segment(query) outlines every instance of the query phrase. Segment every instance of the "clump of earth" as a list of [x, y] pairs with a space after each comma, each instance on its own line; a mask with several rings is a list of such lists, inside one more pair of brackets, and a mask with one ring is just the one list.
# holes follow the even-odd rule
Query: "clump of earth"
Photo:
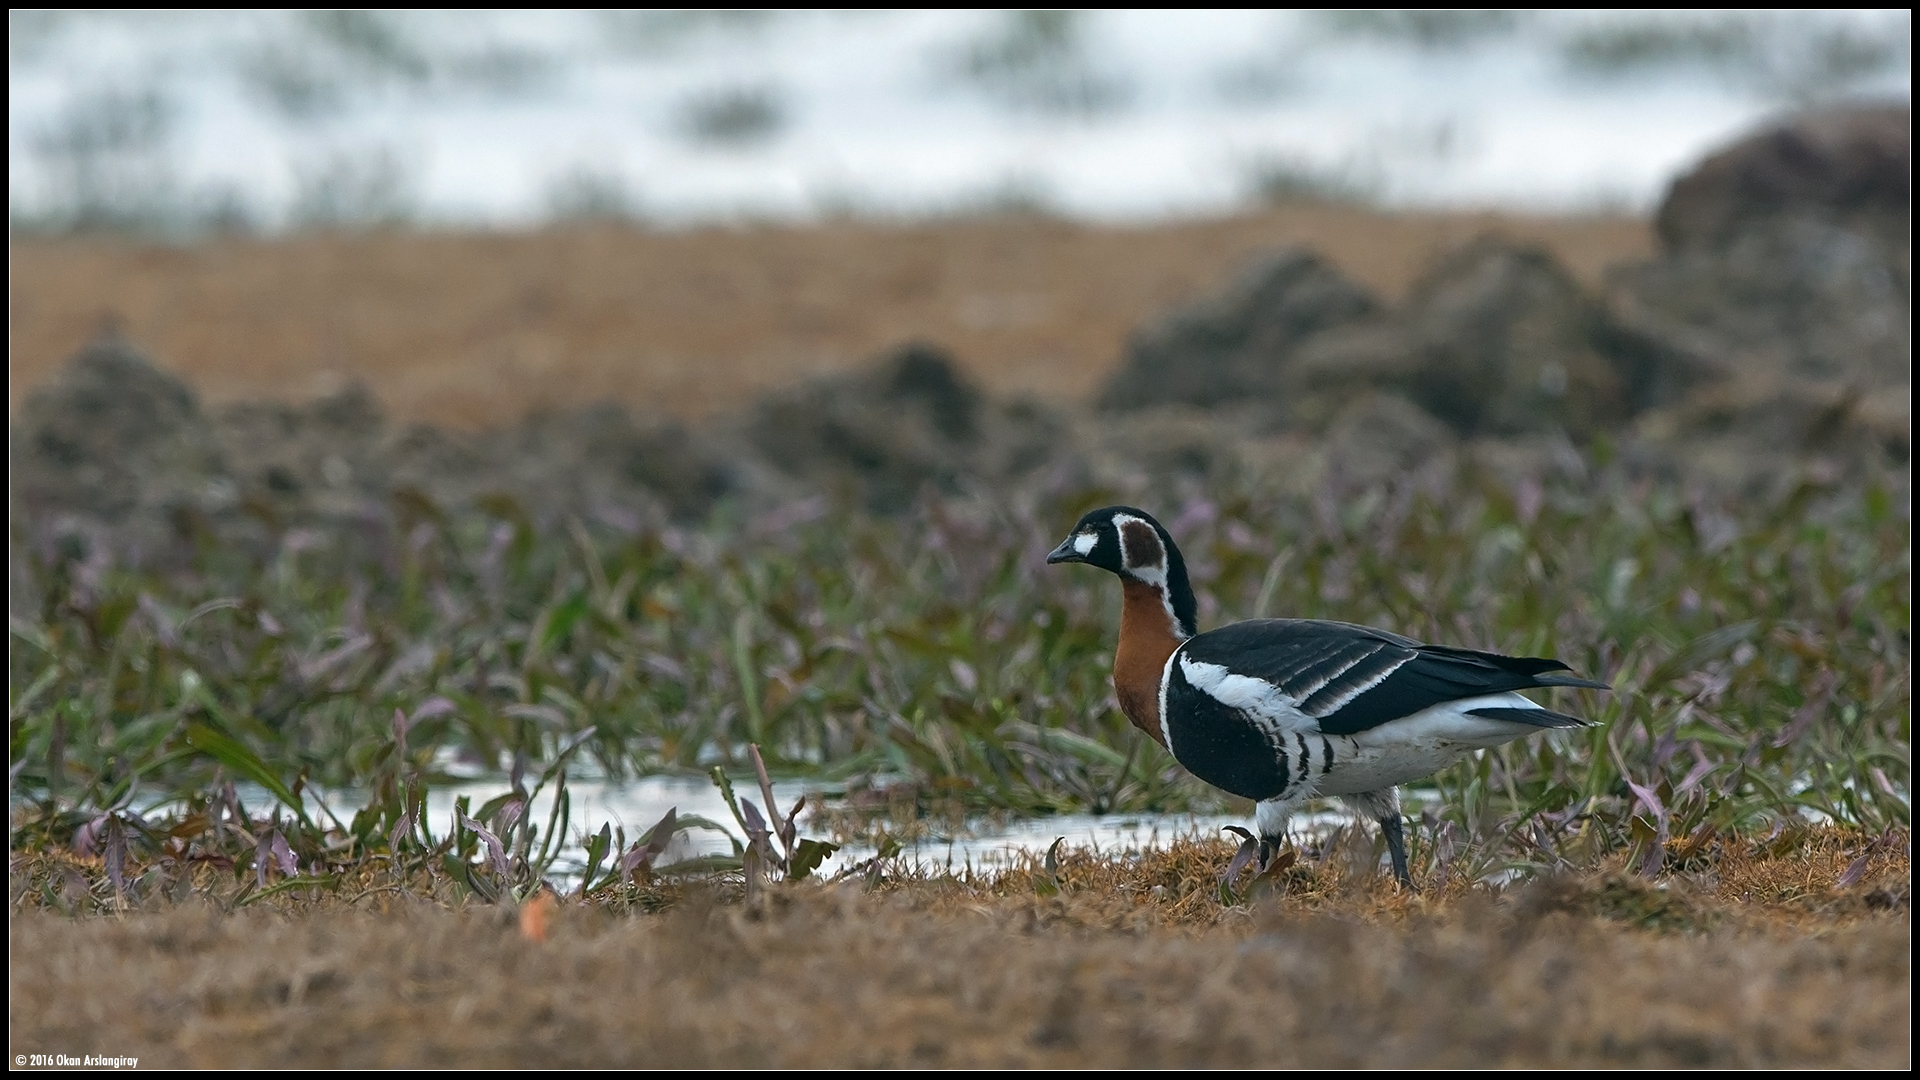
[[299, 405], [265, 402], [210, 409], [123, 338], [100, 336], [20, 409], [12, 434], [14, 520], [110, 535], [118, 546], [157, 554], [202, 534], [270, 540], [295, 527], [351, 527], [476, 507], [553, 522], [569, 515], [630, 530], [650, 521], [700, 520], [724, 501], [771, 507], [826, 493], [884, 513], [908, 508], [921, 494], [1100, 487], [1149, 497], [1251, 472], [1283, 487], [1376, 482], [1453, 454], [1473, 453], [1512, 472], [1554, 469], [1574, 447], [1606, 440], [1639, 467], [1738, 495], [1762, 495], [1810, 469], [1830, 477], [1904, 468], [1909, 454], [1909, 112], [1903, 105], [1806, 113], [1719, 151], [1674, 183], [1656, 219], [1662, 251], [1589, 291], [1545, 251], [1487, 235], [1441, 257], [1397, 305], [1370, 294], [1310, 249], [1270, 253], [1219, 295], [1141, 326], [1097, 398], [1079, 409], [989, 396], [940, 345], [909, 342], [854, 371], [794, 385], [698, 427], [613, 406], [531, 416], [506, 429], [474, 434], [392, 424], [362, 388]]

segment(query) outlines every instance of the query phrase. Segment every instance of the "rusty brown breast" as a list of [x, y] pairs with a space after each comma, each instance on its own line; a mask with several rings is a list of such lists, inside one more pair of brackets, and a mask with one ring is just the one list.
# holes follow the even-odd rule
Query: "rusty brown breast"
[[1171, 613], [1163, 585], [1123, 577], [1123, 607], [1118, 646], [1115, 656], [1113, 682], [1119, 702], [1129, 721], [1165, 746], [1159, 712], [1159, 690], [1164, 666], [1183, 640]]

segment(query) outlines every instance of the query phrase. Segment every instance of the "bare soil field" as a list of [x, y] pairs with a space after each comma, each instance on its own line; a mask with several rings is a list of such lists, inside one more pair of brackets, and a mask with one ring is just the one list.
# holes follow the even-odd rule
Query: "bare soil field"
[[376, 888], [310, 903], [288, 891], [245, 911], [222, 910], [233, 876], [203, 871], [200, 892], [180, 904], [78, 919], [39, 909], [15, 913], [10, 931], [11, 1053], [138, 1057], [141, 1067], [1783, 1067], [1904, 1068], [1909, 1064], [1908, 841], [1815, 829], [1749, 842], [1727, 839], [1657, 884], [1610, 867], [1499, 892], [1441, 880], [1416, 897], [1344, 859], [1302, 860], [1252, 903], [1222, 904], [1212, 883], [1231, 846], [1190, 842], [1140, 859], [1069, 853], [1051, 875], [1037, 864], [979, 876], [901, 873], [899, 879], [782, 885], [743, 905], [738, 880], [511, 908], [445, 902]]
[[1119, 365], [1126, 335], [1170, 308], [1216, 290], [1255, 255], [1292, 245], [1312, 246], [1361, 285], [1396, 300], [1438, 255], [1486, 232], [1542, 245], [1589, 287], [1613, 264], [1645, 258], [1654, 249], [1651, 228], [1640, 218], [1565, 219], [1494, 214], [1394, 214], [1316, 204], [1224, 219], [1124, 228], [1096, 227], [1036, 217], [987, 218], [914, 225], [835, 223], [810, 228], [764, 225], [662, 232], [615, 226], [578, 227], [523, 235], [357, 234], [167, 246], [108, 240], [31, 240], [12, 244], [10, 413], [107, 321], [214, 404], [270, 399], [304, 401], [362, 380], [394, 419], [472, 430], [518, 422], [529, 410], [574, 408], [604, 400], [690, 420], [739, 405], [804, 377], [851, 368], [906, 340], [930, 340], [952, 350], [965, 370], [993, 394], [1027, 393], [1059, 401], [1083, 399]]

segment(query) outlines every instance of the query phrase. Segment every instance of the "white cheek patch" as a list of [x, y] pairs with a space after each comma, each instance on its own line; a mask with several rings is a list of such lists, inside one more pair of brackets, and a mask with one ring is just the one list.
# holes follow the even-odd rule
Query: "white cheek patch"
[[1090, 555], [1097, 543], [1098, 539], [1097, 535], [1092, 533], [1082, 533], [1075, 536], [1073, 542], [1073, 548], [1080, 556], [1085, 557]]

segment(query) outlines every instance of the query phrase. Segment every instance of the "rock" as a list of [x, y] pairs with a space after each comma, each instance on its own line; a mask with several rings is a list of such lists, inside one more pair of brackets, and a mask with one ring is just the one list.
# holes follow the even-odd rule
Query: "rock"
[[1447, 426], [1404, 398], [1390, 393], [1368, 393], [1345, 405], [1328, 426], [1325, 441], [1330, 464], [1346, 482], [1358, 486], [1387, 482], [1411, 472], [1456, 447], [1457, 441]]
[[81, 348], [51, 384], [27, 397], [12, 428], [13, 496], [15, 510], [41, 517], [68, 512], [109, 524], [140, 519], [142, 538], [151, 539], [175, 511], [216, 510], [232, 503], [235, 493], [218, 443], [187, 384], [156, 367], [119, 335], [108, 331]]
[[772, 472], [799, 491], [848, 490], [875, 511], [903, 510], [926, 486], [945, 491], [1018, 478], [1053, 458], [1066, 427], [1052, 412], [1032, 402], [994, 402], [965, 379], [949, 355], [934, 345], [910, 344], [891, 352], [866, 370], [820, 378], [765, 396], [739, 424], [743, 437]]
[[1668, 253], [1725, 250], [1756, 225], [1781, 216], [1815, 216], [1858, 232], [1878, 235], [1892, 246], [1905, 246], [1910, 202], [1910, 109], [1904, 105], [1835, 107], [1803, 114], [1716, 152], [1672, 184], [1656, 218], [1656, 229]]
[[1650, 412], [1635, 423], [1632, 438], [1672, 465], [1666, 470], [1722, 490], [1759, 498], [1778, 498], [1794, 482], [1802, 463], [1814, 462], [1833, 476], [1865, 477], [1905, 468], [1911, 455], [1905, 396], [1867, 395], [1844, 383], [1759, 375], [1704, 387], [1677, 404]]
[[676, 421], [662, 418], [636, 418], [620, 406], [609, 403], [567, 413], [532, 416], [500, 440], [491, 461], [495, 472], [514, 481], [509, 487], [542, 513], [581, 512], [604, 503], [627, 507], [654, 497], [662, 501], [673, 516], [686, 521], [703, 517], [717, 501], [737, 486], [727, 462], [705, 442]]
[[1284, 369], [1301, 343], [1321, 332], [1362, 319], [1377, 310], [1377, 300], [1313, 252], [1296, 248], [1272, 256], [1245, 271], [1224, 294], [1177, 312], [1135, 333], [1122, 365], [1100, 394], [1099, 406], [1110, 409], [1133, 409], [1151, 405], [1180, 403], [1204, 406], [1249, 399], [1271, 400], [1281, 389]]
[[214, 433], [228, 462], [235, 463], [240, 496], [286, 520], [321, 514], [348, 514], [384, 494], [388, 468], [378, 452], [386, 424], [377, 402], [363, 385], [355, 384], [336, 394], [302, 406], [279, 402], [245, 403], [223, 409], [214, 420]]
[[426, 513], [469, 507], [490, 496], [508, 495], [530, 514], [547, 518], [611, 507], [619, 517], [656, 503], [683, 520], [701, 517], [738, 484], [730, 463], [678, 423], [637, 419], [613, 405], [527, 419], [513, 429], [469, 435], [419, 427], [393, 435], [372, 395], [361, 386], [308, 403], [261, 402], [229, 406], [209, 420], [186, 385], [155, 367], [128, 343], [109, 334], [82, 348], [52, 385], [28, 397], [13, 428], [14, 508], [35, 524], [74, 517], [121, 549], [155, 550], [206, 531], [228, 539], [266, 541], [285, 528], [384, 518], [399, 503]]
[[1685, 355], [1621, 324], [1543, 249], [1484, 236], [1438, 261], [1421, 279], [1398, 310], [1321, 334], [1303, 345], [1285, 375], [1295, 421], [1318, 429], [1349, 403], [1377, 390], [1401, 395], [1463, 435], [1504, 435], [1559, 430], [1582, 436], [1615, 426], [1647, 406], [1672, 395], [1698, 376]]
[[1674, 183], [1657, 219], [1665, 250], [1659, 259], [1616, 272], [1610, 283], [1611, 300], [1624, 317], [1640, 331], [1700, 357], [1727, 378], [1840, 380], [1868, 392], [1908, 385], [1910, 299], [1908, 109], [1902, 106], [1824, 110], [1794, 118], [1714, 155]]
[[968, 443], [977, 438], [983, 396], [978, 389], [963, 381], [952, 359], [944, 350], [922, 343], [912, 343], [903, 347], [883, 361], [880, 373], [881, 395], [886, 401], [905, 403], [922, 411], [935, 430], [952, 443]]

